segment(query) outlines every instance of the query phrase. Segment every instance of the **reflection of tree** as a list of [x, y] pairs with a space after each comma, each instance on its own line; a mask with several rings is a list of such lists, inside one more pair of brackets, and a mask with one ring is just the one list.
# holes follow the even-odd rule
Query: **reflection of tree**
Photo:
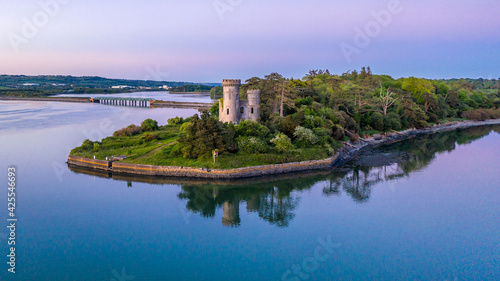
[[[491, 132], [492, 127], [475, 127], [469, 129], [438, 133], [409, 140], [365, 151], [364, 155], [377, 155], [377, 159], [384, 164], [378, 165], [373, 165], [359, 164], [360, 160], [351, 161], [348, 165], [352, 166], [352, 171], [337, 175], [329, 180], [329, 184], [323, 188], [323, 193], [327, 196], [340, 195], [342, 189], [353, 198], [356, 202], [366, 202], [369, 198], [372, 186], [380, 182], [393, 180], [407, 176], [412, 172], [420, 170], [429, 165], [435, 158], [438, 153], [446, 151], [451, 151], [455, 149], [457, 144], [467, 144], [483, 137]], [[384, 161], [388, 154], [393, 157], [398, 154], [400, 156]], [[363, 152], [359, 158], [363, 158]]]
[[[273, 225], [286, 228], [295, 217], [294, 211], [300, 202], [299, 191], [309, 189], [318, 182], [323, 182], [323, 194], [327, 196], [338, 196], [344, 192], [356, 202], [363, 203], [368, 201], [371, 193], [371, 188], [379, 183], [404, 177], [429, 165], [439, 152], [455, 150], [457, 144], [467, 144], [486, 135], [491, 131], [491, 127], [477, 127], [465, 130], [439, 133], [428, 136], [418, 137], [411, 140], [371, 149], [361, 153], [358, 160], [347, 163], [348, 170], [341, 172], [336, 172], [326, 175], [305, 176], [298, 178], [274, 181], [237, 184], [230, 186], [222, 184], [186, 184], [181, 186], [182, 190], [178, 195], [179, 199], [187, 200], [186, 208], [190, 211], [200, 214], [204, 217], [214, 217], [217, 209], [222, 208], [223, 215], [222, 222], [224, 226], [236, 227], [240, 225], [240, 203], [246, 202], [246, 211], [257, 213], [259, 217]], [[374, 161], [362, 161], [368, 157]]]
[[337, 174], [335, 178], [331, 178], [328, 185], [323, 188], [323, 194], [327, 196], [340, 195], [342, 190], [352, 197], [356, 202], [362, 203], [368, 200], [371, 192], [371, 187], [379, 182], [391, 180], [402, 177], [403, 172], [397, 163], [379, 167], [355, 166], [352, 171], [342, 174], [344, 175]]
[[290, 193], [286, 196], [280, 196], [277, 188], [272, 188], [270, 192], [267, 193], [260, 196], [258, 212], [259, 216], [265, 220], [280, 227], [287, 227], [289, 223], [296, 215], [292, 212], [298, 204], [299, 198], [294, 194], [290, 194]]
[[470, 143], [475, 140], [479, 139], [490, 133], [492, 129], [491, 127], [474, 127], [469, 129], [438, 133], [427, 136], [418, 137], [413, 140], [404, 142], [397, 143], [392, 146], [386, 146], [383, 150], [404, 151], [411, 155], [411, 159], [400, 163], [401, 168], [407, 175], [408, 173], [420, 170], [429, 165], [435, 158], [437, 154], [445, 151], [450, 152], [454, 150], [457, 144], [462, 145]]
[[299, 203], [299, 198], [295, 191], [299, 191], [303, 189], [307, 189], [317, 182], [317, 177], [309, 177], [292, 180], [285, 180], [277, 182], [269, 182], [257, 185], [249, 184], [240, 185], [232, 188], [222, 185], [183, 185], [182, 190], [178, 195], [179, 199], [187, 200], [186, 208], [195, 213], [199, 213], [204, 217], [214, 217], [216, 209], [222, 207], [223, 211], [223, 225], [236, 227], [240, 225], [239, 204], [246, 201], [248, 212], [256, 212], [263, 219], [274, 225], [281, 227], [287, 227], [295, 215], [293, 211]]

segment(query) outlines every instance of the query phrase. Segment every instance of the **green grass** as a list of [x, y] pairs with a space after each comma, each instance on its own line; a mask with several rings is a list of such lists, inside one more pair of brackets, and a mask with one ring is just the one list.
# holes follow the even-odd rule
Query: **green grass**
[[[92, 146], [86, 147], [83, 145], [72, 150], [71, 155], [99, 159], [103, 160], [107, 157], [125, 155], [128, 157], [121, 162], [130, 163], [164, 166], [176, 166], [210, 168], [227, 169], [243, 167], [286, 163], [303, 161], [324, 159], [329, 157], [328, 151], [321, 146], [310, 148], [295, 149], [285, 153], [279, 153], [275, 151], [271, 151], [267, 153], [246, 154], [241, 152], [235, 154], [225, 153], [218, 156], [214, 164], [212, 157], [208, 156], [196, 159], [188, 159], [181, 156], [172, 157], [170, 152], [174, 146], [180, 133], [180, 125], [168, 125], [160, 127], [159, 131], [142, 133], [134, 136], [112, 137], [108, 137], [102, 140], [96, 149]], [[146, 141], [146, 134], [158, 134], [159, 139], [150, 141]], [[342, 146], [339, 142], [335, 148]]]

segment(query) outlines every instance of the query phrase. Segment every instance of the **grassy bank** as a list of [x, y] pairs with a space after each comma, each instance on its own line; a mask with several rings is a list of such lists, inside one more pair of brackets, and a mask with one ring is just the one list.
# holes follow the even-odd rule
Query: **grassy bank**
[[[216, 159], [215, 164], [212, 157], [206, 156], [193, 159], [184, 157], [175, 152], [179, 147], [178, 139], [181, 134], [181, 124], [160, 126], [157, 130], [151, 131], [141, 132], [135, 135], [115, 136], [108, 137], [100, 141], [94, 141], [85, 140], [82, 145], [72, 150], [70, 155], [99, 159], [103, 160], [107, 157], [124, 155], [128, 157], [121, 162], [140, 164], [167, 166], [182, 166], [227, 169], [263, 165], [323, 159], [332, 155], [322, 147], [297, 148], [289, 151], [280, 153], [276, 150], [271, 149], [264, 153], [245, 153], [241, 150], [236, 153], [221, 153]], [[337, 148], [342, 145], [339, 141]]]

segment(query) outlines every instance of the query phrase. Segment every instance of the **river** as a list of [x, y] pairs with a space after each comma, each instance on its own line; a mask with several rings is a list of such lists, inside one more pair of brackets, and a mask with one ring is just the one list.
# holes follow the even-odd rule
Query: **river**
[[[422, 137], [392, 145], [370, 149], [338, 170], [225, 182], [123, 177], [85, 170], [69, 169], [65, 162], [70, 150], [87, 138], [95, 140], [111, 135], [113, 131], [148, 118], [156, 119], [161, 125], [174, 116], [189, 117], [197, 112], [189, 109], [115, 107], [97, 104], [13, 101], [0, 101], [0, 172], [4, 173], [0, 195], [0, 250], [0, 280], [337, 280], [500, 280], [500, 165], [500, 126], [474, 128]], [[18, 220], [16, 230], [16, 274], [7, 272], [9, 248], [7, 244], [7, 169], [12, 166], [17, 169], [16, 212]]]
[[124, 98], [146, 98], [156, 100], [170, 101], [181, 102], [191, 102], [212, 103], [213, 101], [211, 98], [209, 93], [173, 93], [166, 91], [149, 91], [145, 92], [132, 92], [128, 93], [108, 94], [58, 94], [53, 97], [78, 97], [97, 98], [101, 97]]

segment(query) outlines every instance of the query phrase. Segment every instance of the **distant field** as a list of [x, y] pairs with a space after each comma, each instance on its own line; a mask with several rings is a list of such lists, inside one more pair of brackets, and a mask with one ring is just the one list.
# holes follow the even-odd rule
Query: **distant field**
[[3, 87], [5, 86], [0, 86], [0, 90], [12, 90], [15, 88]]

